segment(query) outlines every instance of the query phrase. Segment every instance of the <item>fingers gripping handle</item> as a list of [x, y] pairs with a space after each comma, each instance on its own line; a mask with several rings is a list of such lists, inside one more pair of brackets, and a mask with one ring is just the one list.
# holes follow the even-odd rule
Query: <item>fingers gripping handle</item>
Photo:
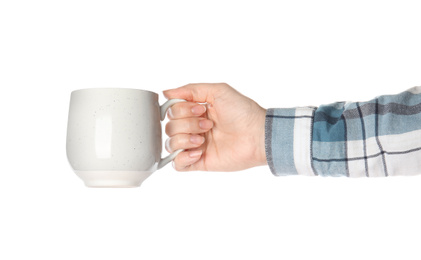
[[179, 149], [181, 150], [178, 150], [172, 153], [164, 158], [161, 159], [158, 164], [158, 169], [160, 169], [166, 165], [174, 159], [180, 152], [184, 151], [184, 149]]
[[171, 99], [167, 101], [160, 107], [161, 119], [161, 121], [163, 121], [167, 112], [170, 107], [177, 103], [184, 102], [186, 102], [186, 100], [182, 99]]
[[[167, 101], [160, 107], [160, 116], [161, 121], [163, 121], [168, 110], [171, 106], [177, 103], [184, 102], [186, 102], [186, 100], [182, 99], [171, 99]], [[184, 151], [184, 149], [180, 149], [170, 154], [164, 158], [161, 159], [158, 164], [158, 169], [160, 169], [173, 160], [180, 152]]]

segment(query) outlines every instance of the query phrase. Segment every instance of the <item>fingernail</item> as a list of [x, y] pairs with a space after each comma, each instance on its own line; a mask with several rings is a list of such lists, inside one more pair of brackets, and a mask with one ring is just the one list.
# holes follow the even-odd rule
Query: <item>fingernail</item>
[[213, 124], [214, 123], [210, 120], [207, 119], [203, 119], [199, 121], [199, 127], [202, 129], [208, 130], [208, 129], [212, 128]]
[[170, 118], [174, 118], [173, 113], [171, 108], [169, 108], [167, 114], [168, 112], [168, 117]]
[[189, 152], [189, 157], [192, 158], [197, 158], [201, 156], [202, 154], [202, 150], [197, 150]]
[[172, 151], [170, 147], [170, 138], [169, 138], [167, 139], [166, 139], [165, 143], [165, 147], [168, 152], [172, 152]]
[[202, 105], [197, 105], [193, 107], [192, 106], [191, 112], [192, 110], [192, 113], [196, 115], [200, 115], [206, 112], [206, 107]]

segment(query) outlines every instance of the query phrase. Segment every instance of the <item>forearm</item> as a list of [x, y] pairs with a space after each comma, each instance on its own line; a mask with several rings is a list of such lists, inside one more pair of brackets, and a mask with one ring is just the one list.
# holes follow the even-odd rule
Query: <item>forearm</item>
[[354, 177], [375, 176], [414, 175], [421, 172], [421, 87], [408, 90], [398, 95], [382, 96], [367, 102], [342, 102], [316, 107], [293, 108], [287, 109], [268, 109], [266, 116], [265, 135], [266, 157], [272, 172], [276, 175], [298, 175], [345, 176]]

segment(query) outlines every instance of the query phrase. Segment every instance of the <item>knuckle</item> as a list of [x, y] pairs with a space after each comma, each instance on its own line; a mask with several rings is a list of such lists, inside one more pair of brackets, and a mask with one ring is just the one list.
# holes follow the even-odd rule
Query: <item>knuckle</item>
[[217, 84], [220, 89], [226, 89], [231, 87], [227, 84], [228, 83], [223, 82], [221, 83], [219, 83]]
[[194, 119], [190, 120], [189, 121], [189, 132], [192, 133], [197, 132], [198, 128], [199, 129], [198, 125], [198, 121]]

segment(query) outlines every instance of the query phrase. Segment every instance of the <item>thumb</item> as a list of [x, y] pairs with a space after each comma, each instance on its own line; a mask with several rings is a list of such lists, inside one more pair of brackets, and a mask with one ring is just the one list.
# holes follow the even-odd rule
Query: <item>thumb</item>
[[168, 99], [173, 99], [177, 98], [182, 99], [193, 102], [205, 103], [205, 102], [209, 103], [213, 103], [216, 95], [220, 93], [221, 89], [229, 85], [223, 83], [219, 84], [203, 83], [196, 84], [189, 84], [175, 89], [171, 89], [163, 91], [164, 96]]

